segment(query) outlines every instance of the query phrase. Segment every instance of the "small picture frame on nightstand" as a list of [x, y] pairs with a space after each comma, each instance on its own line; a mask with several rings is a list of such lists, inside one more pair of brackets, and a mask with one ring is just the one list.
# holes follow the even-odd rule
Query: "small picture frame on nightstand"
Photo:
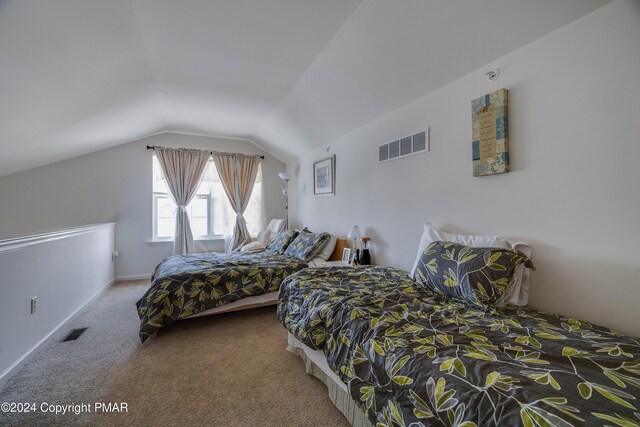
[[342, 257], [342, 261], [350, 264], [351, 262], [351, 249], [349, 248], [344, 248], [343, 251]]

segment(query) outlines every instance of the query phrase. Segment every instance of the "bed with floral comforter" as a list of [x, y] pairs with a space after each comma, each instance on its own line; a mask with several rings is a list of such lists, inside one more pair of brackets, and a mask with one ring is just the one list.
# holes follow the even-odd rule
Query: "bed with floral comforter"
[[321, 269], [309, 268], [285, 279], [281, 286], [278, 304], [278, 317], [291, 334], [311, 348], [323, 350], [330, 367], [347, 386], [349, 393], [375, 426], [559, 426], [584, 425], [638, 426], [640, 420], [640, 340], [577, 319], [511, 306], [489, 313], [442, 299], [421, 287], [403, 271], [385, 267], [343, 268], [333, 267]]
[[228, 304], [247, 297], [278, 291], [281, 282], [288, 276], [308, 266], [295, 258], [268, 251], [260, 252], [240, 252], [228, 254], [206, 253], [179, 255], [168, 257], [157, 266], [153, 274], [151, 287], [136, 304], [141, 323], [139, 335], [143, 342], [161, 328], [177, 320], [186, 318], [206, 310]]

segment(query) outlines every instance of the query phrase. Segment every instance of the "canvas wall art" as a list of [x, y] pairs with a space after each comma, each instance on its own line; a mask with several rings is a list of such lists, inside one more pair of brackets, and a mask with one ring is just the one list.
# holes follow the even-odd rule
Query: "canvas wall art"
[[508, 121], [508, 92], [505, 88], [473, 100], [472, 105], [472, 144], [473, 176], [480, 176], [504, 173], [509, 171]]

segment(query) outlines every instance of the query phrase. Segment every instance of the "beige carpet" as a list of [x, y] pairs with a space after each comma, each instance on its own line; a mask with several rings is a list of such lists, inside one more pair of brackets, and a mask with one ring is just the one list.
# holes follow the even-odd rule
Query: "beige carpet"
[[[14, 377], [0, 391], [0, 402], [35, 402], [39, 410], [41, 403], [55, 404], [88, 403], [93, 408], [94, 402], [127, 402], [129, 413], [91, 413], [55, 415], [40, 412], [25, 414], [0, 413], [0, 425], [107, 425], [158, 426], [165, 425], [188, 426], [348, 426], [347, 421], [330, 401], [324, 383], [306, 374], [301, 359], [286, 351], [286, 331], [275, 317], [275, 306], [182, 321], [165, 328], [157, 337], [141, 346], [138, 336], [138, 320], [133, 303], [147, 290], [148, 282], [117, 283], [109, 289], [93, 304], [78, 315], [58, 335], [57, 339], [42, 350]], [[69, 329], [89, 326], [88, 330], [76, 341], [62, 343], [58, 342]]]

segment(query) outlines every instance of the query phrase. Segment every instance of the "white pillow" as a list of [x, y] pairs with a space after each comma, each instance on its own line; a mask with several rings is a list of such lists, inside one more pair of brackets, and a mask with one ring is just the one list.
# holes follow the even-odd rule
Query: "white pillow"
[[271, 232], [268, 230], [263, 230], [265, 231], [260, 231], [257, 236], [256, 240], [266, 246], [272, 239]]
[[[447, 241], [471, 247], [493, 247], [518, 250], [528, 257], [532, 256], [532, 248], [525, 243], [514, 239], [493, 235], [466, 235], [450, 233], [438, 230], [428, 222], [425, 222], [424, 229], [419, 245], [415, 262], [409, 277], [413, 278], [420, 258], [426, 247], [435, 241]], [[530, 268], [521, 269], [521, 277], [517, 282], [513, 293], [507, 304], [512, 305], [523, 306], [527, 305], [528, 301], [530, 274]]]
[[243, 246], [240, 250], [241, 252], [245, 252], [262, 251], [266, 249], [266, 246], [259, 241], [253, 241]]
[[330, 239], [326, 244], [322, 251], [313, 259], [317, 261], [321, 260], [324, 261], [328, 261], [335, 249], [337, 242], [337, 236], [331, 235], [330, 234]]

